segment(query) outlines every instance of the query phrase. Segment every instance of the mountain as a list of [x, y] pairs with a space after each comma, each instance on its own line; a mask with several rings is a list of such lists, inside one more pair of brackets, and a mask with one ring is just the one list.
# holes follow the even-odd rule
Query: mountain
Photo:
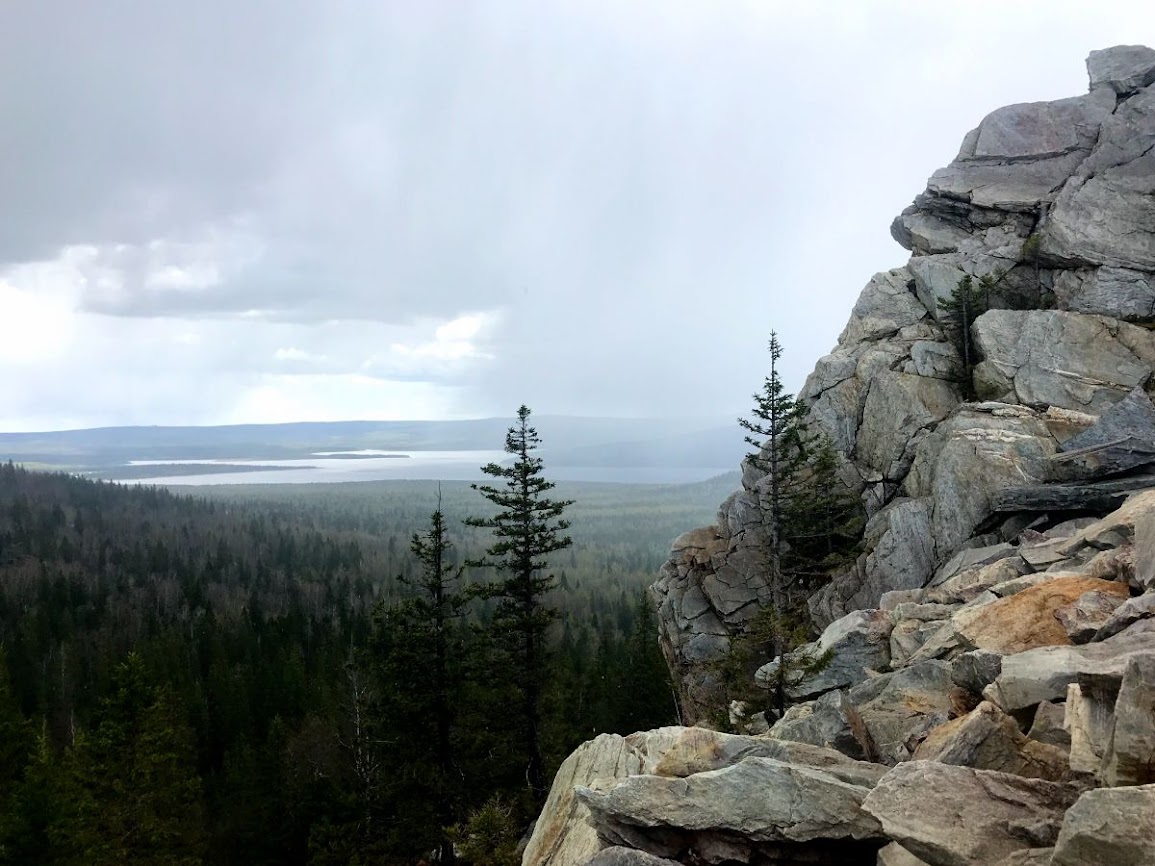
[[[677, 684], [683, 723], [731, 727], [731, 734], [691, 726], [586, 742], [566, 763], [528, 847], [524, 866], [700, 863], [1112, 865], [1155, 863], [1155, 535], [1155, 374], [1155, 50], [1120, 45], [1089, 55], [1089, 93], [1056, 101], [1005, 106], [988, 115], [891, 227], [894, 238], [912, 253], [907, 264], [874, 276], [862, 291], [834, 350], [819, 360], [800, 394], [811, 405], [810, 421], [834, 441], [843, 484], [860, 497], [867, 519], [857, 560], [804, 600], [818, 639], [777, 657], [748, 659], [755, 682], [768, 691], [778, 683], [793, 705], [779, 719], [768, 700], [732, 704], [719, 665], [744, 644], [747, 625], [785, 587], [767, 567], [764, 503], [770, 479], [748, 466], [739, 489], [722, 503], [716, 524], [680, 535], [654, 586], [663, 649]], [[793, 680], [780, 674], [819, 657], [825, 665]]]

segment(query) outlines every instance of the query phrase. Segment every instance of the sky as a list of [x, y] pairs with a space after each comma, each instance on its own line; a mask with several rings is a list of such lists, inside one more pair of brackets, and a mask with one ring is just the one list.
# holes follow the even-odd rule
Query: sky
[[775, 0], [197, 0], [5, 0], [0, 6], [0, 431], [39, 430], [126, 424], [210, 424], [323, 420], [510, 416], [522, 402], [539, 414], [727, 418], [746, 411], [767, 370], [766, 340], [774, 329], [785, 348], [783, 372], [791, 391], [834, 345], [858, 293], [873, 273], [902, 265], [908, 256], [889, 236], [889, 225], [986, 113], [1006, 104], [1085, 93], [1087, 52], [1117, 44], [1155, 44], [1155, 3], [1049, 0], [779, 2]]

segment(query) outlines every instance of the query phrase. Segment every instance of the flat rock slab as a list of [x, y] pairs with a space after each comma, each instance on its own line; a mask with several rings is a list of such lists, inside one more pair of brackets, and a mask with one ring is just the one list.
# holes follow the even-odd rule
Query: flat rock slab
[[600, 828], [608, 824], [624, 824], [642, 828], [665, 827], [696, 831], [716, 830], [734, 832], [756, 842], [803, 842], [819, 839], [881, 839], [879, 823], [859, 808], [869, 789], [845, 783], [823, 771], [764, 758], [748, 758], [734, 766], [679, 779], [651, 776], [631, 776], [601, 790], [580, 787], [577, 793], [593, 814], [593, 823]]
[[1147, 866], [1155, 862], [1155, 784], [1145, 786], [1091, 790], [1084, 793], [1065, 815], [1051, 862], [1054, 866]]
[[979, 317], [974, 324], [975, 342], [984, 360], [980, 365], [991, 377], [1000, 378], [1021, 404], [1049, 406], [1101, 413], [1147, 380], [1155, 366], [1155, 335], [1145, 329], [1105, 317], [1052, 310], [992, 310]]
[[681, 778], [734, 765], [749, 757], [762, 757], [820, 769], [848, 783], [871, 787], [888, 771], [887, 767], [853, 759], [834, 749], [808, 743], [786, 741], [757, 736], [734, 735], [703, 728], [690, 727], [682, 729], [682, 733], [667, 749], [652, 771], [654, 775]]
[[1066, 810], [1074, 803], [1078, 793], [1067, 786], [1039, 780], [1029, 780], [1012, 775], [924, 761], [911, 761], [894, 768], [863, 801], [863, 809], [878, 819], [886, 835], [933, 866], [988, 866], [1018, 851], [1054, 845]]
[[1000, 675], [984, 692], [984, 696], [1010, 713], [1042, 702], [1066, 699], [1068, 687], [1087, 675], [1121, 682], [1129, 658], [1135, 654], [1149, 652], [1155, 644], [1155, 620], [1145, 619], [1135, 623], [1119, 634], [1105, 641], [1078, 646], [1050, 646], [1004, 656]]

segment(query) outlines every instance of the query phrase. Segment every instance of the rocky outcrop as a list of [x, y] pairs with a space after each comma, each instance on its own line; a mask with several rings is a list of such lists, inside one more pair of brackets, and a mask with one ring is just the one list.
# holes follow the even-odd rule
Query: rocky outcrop
[[[826, 668], [791, 681], [782, 718], [751, 701], [733, 716], [770, 722], [764, 736], [736, 736], [687, 727], [627, 737], [633, 770], [567, 767], [558, 782], [578, 799], [551, 796], [553, 820], [539, 821], [539, 831], [625, 864], [623, 848], [678, 863], [1066, 866], [1155, 863], [1155, 478], [1155, 158], [1155, 50], [1123, 46], [1091, 54], [1087, 95], [1006, 107], [988, 114], [891, 227], [893, 236], [912, 254], [908, 262], [867, 282], [833, 351], [819, 359], [799, 395], [838, 451], [840, 481], [860, 499], [867, 518], [857, 559], [808, 599], [815, 639], [787, 656], [757, 660], [764, 688], [806, 659], [829, 658]], [[767, 534], [759, 507], [768, 480], [747, 464], [740, 489], [723, 502], [714, 525], [681, 535], [651, 592], [658, 607], [661, 642], [680, 692], [683, 717], [698, 722], [725, 705], [716, 666], [759, 609], [785, 590], [768, 575]], [[966, 359], [957, 348], [945, 301], [966, 275], [984, 287], [988, 308], [974, 323]]]
[[[968, 134], [955, 160], [932, 175], [925, 190], [894, 222], [891, 233], [913, 254], [905, 266], [874, 276], [863, 290], [833, 352], [820, 359], [799, 394], [811, 406], [810, 420], [832, 438], [843, 460], [841, 478], [857, 492], [869, 519], [859, 560], [809, 601], [812, 616], [820, 628], [857, 610], [876, 608], [887, 591], [924, 588], [939, 568], [983, 533], [1001, 529], [1014, 542], [1014, 526], [986, 526], [996, 513], [1005, 525], [1017, 512], [1002, 498], [1020, 488], [1033, 489], [1155, 463], [1155, 409], [1144, 394], [1155, 365], [1155, 280], [1155, 84], [1150, 83], [1149, 49], [1127, 46], [1096, 53], [1087, 61], [1091, 88], [1085, 96], [998, 108]], [[769, 595], [758, 498], [759, 473], [747, 466], [742, 489], [723, 504], [716, 525], [680, 539], [652, 592], [659, 605], [662, 642], [683, 692], [686, 716], [696, 720], [717, 691], [708, 668]], [[994, 275], [989, 311], [977, 319], [972, 333], [978, 361], [969, 380], [956, 347], [943, 330], [941, 302], [964, 276]], [[1127, 398], [1145, 404], [1112, 419], [1111, 408]], [[928, 629], [897, 635], [906, 652]], [[1121, 499], [1073, 501], [1073, 508], [1098, 507]], [[1103, 416], [1099, 434], [1080, 439]]]

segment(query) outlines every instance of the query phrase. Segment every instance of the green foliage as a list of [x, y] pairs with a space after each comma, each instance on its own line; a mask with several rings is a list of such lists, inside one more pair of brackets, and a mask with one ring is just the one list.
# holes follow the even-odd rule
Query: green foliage
[[[830, 652], [811, 654], [796, 651], [810, 640], [810, 629], [802, 613], [781, 613], [772, 607], [764, 607], [753, 617], [744, 633], [732, 641], [728, 654], [715, 667], [725, 687], [725, 704], [737, 700], [746, 703], [748, 714], [773, 709], [780, 716], [786, 708], [788, 691], [797, 688], [829, 666], [832, 656]], [[755, 686], [753, 678], [755, 670], [776, 658], [780, 661], [768, 689]]]
[[499, 795], [493, 795], [482, 806], [471, 813], [464, 824], [455, 825], [450, 832], [458, 847], [462, 861], [469, 866], [519, 866], [521, 859], [517, 851], [520, 833], [515, 809]]
[[494, 539], [483, 557], [469, 563], [476, 567], [492, 567], [503, 577], [476, 590], [481, 597], [497, 600], [490, 629], [497, 645], [509, 659], [508, 671], [522, 699], [523, 740], [527, 761], [526, 778], [537, 802], [544, 802], [547, 780], [541, 753], [541, 700], [548, 668], [547, 630], [558, 614], [557, 608], [548, 604], [547, 594], [557, 586], [555, 576], [545, 573], [548, 555], [572, 546], [572, 538], [564, 533], [570, 524], [562, 515], [573, 500], [552, 500], [545, 495], [556, 486], [542, 477], [543, 461], [533, 453], [541, 446], [536, 430], [529, 425], [530, 410], [524, 404], [518, 409], [517, 422], [507, 433], [504, 450], [516, 459], [509, 465], [491, 463], [481, 467], [485, 474], [505, 482], [503, 486], [473, 485], [498, 510], [491, 515], [466, 519], [469, 525], [491, 530]]
[[[1007, 271], [999, 269], [979, 277], [977, 281], [969, 274], [963, 276], [952, 290], [950, 296], [939, 300], [940, 319], [947, 334], [958, 350], [963, 362], [963, 385], [968, 397], [973, 397], [973, 371], [978, 361], [977, 351], [973, 341], [972, 326], [976, 319], [991, 308], [992, 296], [1007, 275]], [[1033, 246], [1037, 256], [1038, 242]], [[1024, 247], [1031, 242], [1030, 237]]]
[[836, 477], [840, 462], [831, 439], [812, 430], [808, 422], [809, 406], [785, 391], [777, 367], [783, 351], [776, 334], [772, 332], [769, 346], [771, 365], [761, 393], [755, 394], [751, 419], [739, 418], [739, 423], [747, 432], [746, 441], [756, 449], [746, 456], [749, 463], [766, 474], [757, 486], [765, 536], [766, 569], [773, 594], [772, 606], [780, 612], [785, 612], [855, 555], [863, 522], [860, 503]]
[[[447, 484], [443, 504], [427, 482], [199, 490], [208, 500], [0, 466], [0, 639], [11, 675], [0, 688], [0, 864], [75, 864], [133, 857], [142, 862], [209, 862], [220, 865], [410, 863], [440, 843], [445, 791], [449, 791], [456, 821], [500, 790], [520, 827], [528, 817], [520, 696], [509, 676], [509, 654], [477, 628], [490, 622], [500, 599], [475, 599], [445, 630], [460, 665], [452, 674], [452, 783], [436, 779], [437, 718], [430, 690], [431, 611], [422, 552], [408, 549], [416, 533], [430, 549], [430, 511], [437, 507], [455, 545], [442, 551], [448, 593], [460, 594], [459, 563], [481, 554], [490, 531], [459, 523], [478, 503], [468, 483]], [[733, 479], [695, 485], [564, 485], [578, 543], [554, 554], [559, 581], [541, 601], [566, 613], [546, 630], [541, 710], [542, 760], [546, 779], [576, 744], [606, 729], [624, 733], [672, 721], [673, 708], [650, 609], [637, 598], [667, 554], [669, 538], [711, 516]], [[389, 658], [378, 673], [370, 660], [379, 649]]]

